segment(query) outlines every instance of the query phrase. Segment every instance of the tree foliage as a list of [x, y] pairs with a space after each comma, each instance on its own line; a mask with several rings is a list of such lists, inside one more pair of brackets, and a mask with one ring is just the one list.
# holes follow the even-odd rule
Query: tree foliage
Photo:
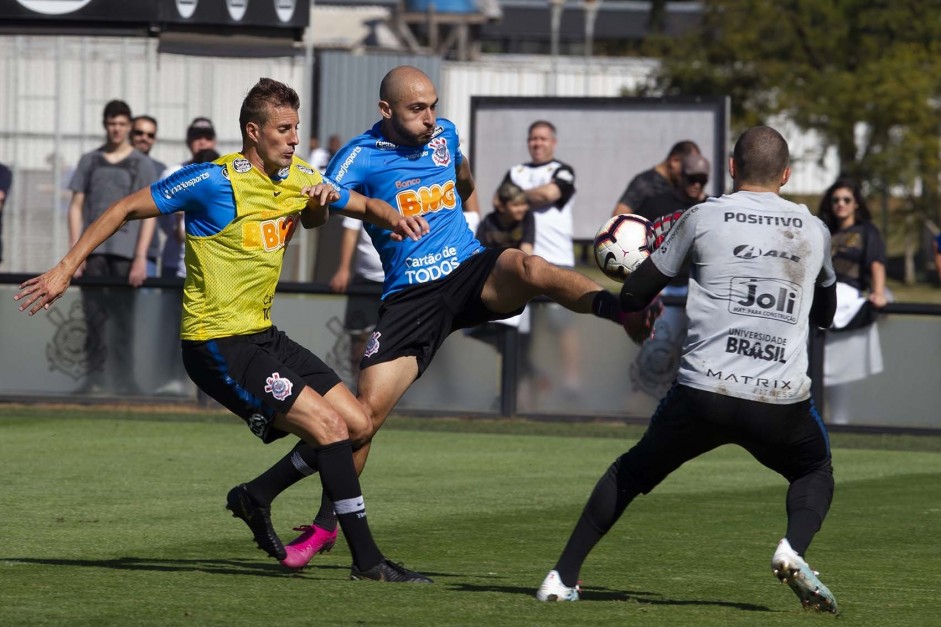
[[704, 0], [702, 26], [678, 38], [650, 37], [648, 53], [663, 60], [662, 67], [646, 93], [730, 95], [733, 128], [740, 130], [783, 113], [804, 129], [817, 131], [823, 139], [821, 154], [830, 147], [836, 148], [843, 171], [880, 190], [899, 188], [923, 192], [917, 200], [924, 208], [936, 208], [939, 164], [939, 110], [941, 106], [941, 0]]

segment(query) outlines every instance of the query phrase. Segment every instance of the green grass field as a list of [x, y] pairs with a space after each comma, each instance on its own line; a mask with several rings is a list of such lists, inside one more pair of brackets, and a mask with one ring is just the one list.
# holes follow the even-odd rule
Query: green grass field
[[[372, 528], [385, 554], [435, 578], [431, 587], [348, 581], [349, 551], [343, 542], [299, 574], [289, 573], [253, 546], [247, 528], [222, 509], [229, 487], [250, 478], [290, 448], [288, 441], [262, 447], [235, 418], [222, 413], [158, 414], [137, 410], [0, 407], [0, 455], [3, 477], [0, 499], [0, 625], [605, 625], [807, 625], [938, 625], [941, 620], [939, 533], [941, 522], [941, 438], [833, 434], [837, 490], [831, 513], [808, 556], [844, 611], [840, 617], [804, 612], [792, 592], [773, 578], [768, 562], [784, 527], [784, 481], [736, 448], [726, 447], [687, 464], [649, 496], [639, 498], [591, 556], [583, 569], [583, 602], [541, 605], [531, 595], [555, 560], [596, 479], [639, 435], [639, 428], [607, 424], [560, 424], [392, 418], [377, 440], [362, 482]], [[274, 504], [278, 532], [290, 539], [292, 525], [308, 522], [319, 500], [320, 482], [315, 477], [293, 487]]]

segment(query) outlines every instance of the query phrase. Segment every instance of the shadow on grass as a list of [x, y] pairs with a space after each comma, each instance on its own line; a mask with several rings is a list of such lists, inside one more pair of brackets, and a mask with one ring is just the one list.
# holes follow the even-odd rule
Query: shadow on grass
[[[713, 606], [730, 608], [753, 612], [769, 612], [774, 611], [767, 607], [753, 604], [713, 600], [688, 600], [659, 598], [658, 593], [643, 591], [624, 591], [593, 587], [588, 589], [583, 588], [580, 602], [611, 601], [631, 602], [641, 604], [676, 606]], [[449, 586], [452, 590], [466, 592], [495, 592], [509, 594], [523, 594], [527, 596], [533, 596], [535, 592], [535, 587], [502, 586], [465, 584], [454, 584]]]
[[278, 564], [236, 559], [225, 560], [213, 559], [154, 559], [139, 557], [124, 557], [109, 559], [73, 559], [2, 557], [0, 562], [49, 566], [85, 568], [99, 568], [121, 570], [166, 572], [200, 572], [224, 575], [241, 575], [275, 577], [294, 576], [308, 576], [319, 570], [341, 570], [348, 573], [349, 566], [333, 565], [321, 565], [298, 571], [288, 569]]
[[[330, 579], [336, 579], [335, 571], [340, 571], [340, 578], [348, 578], [350, 565], [322, 564], [312, 565], [300, 570], [291, 570], [278, 564], [248, 560], [232, 559], [228, 560], [210, 559], [152, 559], [136, 557], [128, 557], [94, 560], [47, 558], [0, 557], [0, 563], [24, 564], [46, 566], [68, 567], [161, 572], [199, 572], [221, 575], [241, 575], [271, 577], [298, 577], [308, 579], [325, 579], [315, 575], [319, 571], [330, 571]], [[450, 576], [444, 573], [425, 573], [432, 577]]]

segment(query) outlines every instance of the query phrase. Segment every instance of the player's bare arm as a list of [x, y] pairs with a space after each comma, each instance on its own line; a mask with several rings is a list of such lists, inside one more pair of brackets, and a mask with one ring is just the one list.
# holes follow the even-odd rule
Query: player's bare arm
[[345, 208], [338, 213], [368, 222], [392, 231], [391, 239], [395, 241], [401, 241], [407, 238], [417, 241], [423, 235], [429, 232], [429, 226], [426, 220], [420, 216], [403, 216], [388, 203], [380, 199], [367, 197], [354, 191], [350, 191], [350, 198]]
[[340, 195], [332, 186], [325, 183], [320, 183], [314, 186], [301, 188], [301, 194], [308, 196], [308, 201], [306, 206], [301, 213], [301, 224], [306, 229], [316, 228], [325, 224], [329, 217], [329, 205], [339, 200]]
[[128, 221], [150, 218], [159, 215], [159, 211], [151, 195], [150, 188], [146, 187], [124, 198], [111, 206], [83, 232], [76, 243], [57, 265], [42, 275], [28, 280], [20, 285], [20, 292], [14, 296], [14, 300], [22, 302], [19, 307], [20, 312], [29, 309], [29, 316], [33, 315], [42, 309], [46, 309], [64, 293], [76, 271], [96, 248], [122, 227]]

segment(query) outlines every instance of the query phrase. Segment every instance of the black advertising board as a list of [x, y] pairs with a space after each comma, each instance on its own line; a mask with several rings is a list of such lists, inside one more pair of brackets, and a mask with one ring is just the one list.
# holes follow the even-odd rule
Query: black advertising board
[[31, 29], [49, 27], [58, 29], [93, 25], [99, 29], [112, 25], [117, 29], [140, 28], [145, 27], [152, 30], [181, 26], [202, 27], [226, 27], [238, 30], [271, 29], [303, 30], [309, 23], [309, 0], [0, 0], [0, 23], [7, 34], [17, 27]]

